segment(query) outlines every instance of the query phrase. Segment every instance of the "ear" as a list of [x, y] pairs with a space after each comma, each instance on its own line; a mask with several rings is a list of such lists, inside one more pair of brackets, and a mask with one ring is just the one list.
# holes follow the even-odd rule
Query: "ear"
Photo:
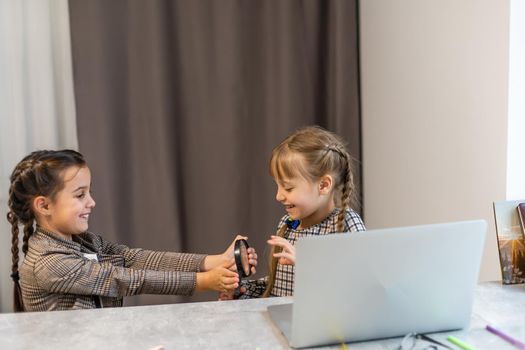
[[331, 175], [327, 174], [321, 177], [319, 181], [319, 193], [323, 195], [329, 194], [332, 190], [333, 186], [333, 179]]
[[38, 196], [34, 198], [32, 204], [36, 215], [47, 216], [51, 214], [50, 205], [50, 201], [47, 197], [43, 196]]

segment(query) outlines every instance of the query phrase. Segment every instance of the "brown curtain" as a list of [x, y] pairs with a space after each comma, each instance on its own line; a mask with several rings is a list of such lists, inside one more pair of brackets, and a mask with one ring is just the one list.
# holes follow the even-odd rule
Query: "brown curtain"
[[[275, 186], [268, 174], [268, 160], [271, 149], [296, 128], [304, 125], [317, 124], [336, 132], [347, 140], [350, 152], [360, 160], [360, 131], [356, 1], [344, 0], [329, 1], [233, 0], [210, 1], [70, 0], [70, 13], [78, 132], [80, 149], [87, 158], [93, 174], [93, 189], [97, 207], [91, 220], [90, 229], [110, 239], [130, 246], [159, 250], [211, 253], [221, 253], [239, 232], [247, 234], [260, 256], [259, 277], [266, 273], [266, 240], [285, 212], [275, 200]], [[126, 305], [160, 303], [187, 300], [216, 300], [217, 293], [205, 293], [186, 299], [178, 297], [141, 296], [127, 299]]]

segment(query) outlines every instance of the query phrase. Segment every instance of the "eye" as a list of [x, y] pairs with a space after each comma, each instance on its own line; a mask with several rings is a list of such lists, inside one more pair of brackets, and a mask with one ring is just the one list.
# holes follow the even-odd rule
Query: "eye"
[[85, 196], [85, 192], [82, 192], [75, 197], [79, 198], [84, 198]]
[[287, 187], [289, 188], [285, 188], [286, 193], [287, 192], [291, 192], [294, 188], [295, 187]]

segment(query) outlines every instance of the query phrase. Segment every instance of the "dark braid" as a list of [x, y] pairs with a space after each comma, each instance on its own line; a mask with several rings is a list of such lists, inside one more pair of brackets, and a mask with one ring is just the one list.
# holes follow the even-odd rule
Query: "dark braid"
[[14, 301], [13, 306], [15, 312], [19, 312], [24, 310], [23, 303], [19, 281], [19, 274], [18, 270], [19, 260], [19, 242], [18, 237], [19, 233], [18, 224], [18, 218], [11, 212], [7, 212], [7, 221], [11, 224], [12, 238], [12, 245], [11, 249], [12, 255], [12, 270], [11, 277], [14, 283], [13, 298]]
[[35, 215], [32, 208], [32, 200], [40, 195], [53, 199], [57, 192], [61, 190], [64, 185], [60, 175], [62, 171], [72, 166], [83, 167], [86, 163], [82, 155], [74, 150], [48, 151], [34, 151], [21, 160], [14, 169], [10, 177], [10, 182], [7, 219], [11, 225], [12, 239], [12, 272], [11, 276], [14, 282], [14, 312], [24, 311], [19, 270], [19, 225], [24, 225], [23, 232], [22, 253], [27, 254], [29, 247], [29, 240], [34, 232]]
[[27, 254], [28, 246], [28, 242], [29, 238], [33, 233], [34, 231], [33, 222], [29, 222], [24, 225], [24, 233], [23, 238], [22, 253], [23, 251], [24, 255]]

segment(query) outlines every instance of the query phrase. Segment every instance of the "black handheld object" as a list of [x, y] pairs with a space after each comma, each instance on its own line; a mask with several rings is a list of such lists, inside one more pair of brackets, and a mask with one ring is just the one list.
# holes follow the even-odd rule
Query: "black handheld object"
[[242, 279], [247, 277], [252, 274], [251, 267], [252, 267], [249, 262], [248, 251], [249, 245], [245, 239], [240, 239], [235, 241], [234, 251], [234, 255], [237, 271], [239, 275], [239, 287], [235, 291], [234, 298], [237, 299], [240, 295], [240, 283]]

